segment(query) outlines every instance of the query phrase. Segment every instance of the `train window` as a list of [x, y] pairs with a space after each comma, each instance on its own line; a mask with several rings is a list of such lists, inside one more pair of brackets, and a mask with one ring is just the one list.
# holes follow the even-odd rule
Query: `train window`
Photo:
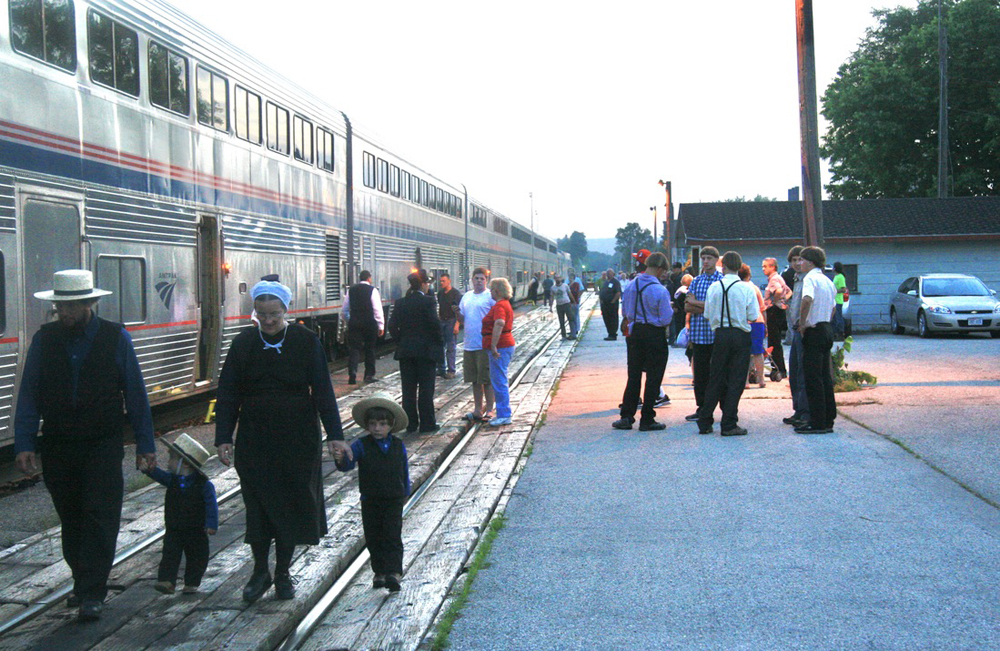
[[365, 187], [375, 188], [375, 157], [371, 154], [367, 152], [364, 152], [363, 157], [363, 178]]
[[102, 298], [97, 307], [98, 312], [101, 317], [112, 321], [126, 324], [141, 323], [146, 320], [145, 307], [146, 303], [145, 288], [145, 259], [132, 257], [99, 256], [97, 263], [97, 277], [96, 284], [103, 289], [107, 288], [113, 294]]
[[148, 46], [149, 86], [150, 102], [159, 107], [187, 116], [190, 112], [189, 102], [188, 63], [186, 58], [155, 42], [151, 41]]
[[461, 198], [456, 197], [456, 212], [455, 216], [460, 219], [464, 218], [463, 217], [463, 202]]
[[411, 200], [415, 203], [420, 203], [420, 181], [419, 177], [411, 176]]
[[90, 72], [92, 80], [99, 84], [111, 87], [121, 92], [136, 97], [139, 93], [139, 53], [137, 32], [91, 9], [88, 13], [88, 25]]
[[403, 170], [400, 170], [400, 194], [403, 199], [408, 200], [411, 198], [410, 191], [411, 193], [411, 175], [407, 172]]
[[237, 85], [235, 89], [235, 131], [238, 138], [245, 140], [254, 144], [261, 144], [262, 140], [261, 127], [261, 97]]
[[221, 131], [228, 131], [228, 80], [224, 77], [199, 66], [197, 74], [197, 86], [196, 90], [197, 106], [197, 118], [200, 123]]
[[332, 172], [334, 171], [334, 138], [333, 134], [320, 127], [317, 127], [317, 165], [322, 169]]
[[444, 191], [440, 188], [436, 188], [436, 209], [440, 212], [445, 212]]
[[377, 189], [382, 192], [389, 192], [389, 163], [382, 159], [378, 159], [377, 176]]
[[75, 72], [77, 63], [75, 28], [75, 14], [73, 0], [16, 0], [10, 3], [10, 38], [14, 50], [70, 72]]
[[389, 177], [390, 185], [390, 195], [397, 197], [400, 195], [399, 180], [399, 168], [395, 165], [391, 165]]
[[289, 142], [289, 112], [285, 109], [278, 106], [268, 101], [266, 107], [267, 133], [267, 145], [269, 149], [283, 154], [288, 155], [290, 151]]
[[293, 129], [294, 157], [298, 160], [310, 164], [313, 162], [313, 128], [312, 123], [297, 115], [293, 117]]
[[428, 192], [428, 188], [429, 184], [424, 180], [420, 180], [420, 200], [419, 202], [421, 205], [429, 207]]

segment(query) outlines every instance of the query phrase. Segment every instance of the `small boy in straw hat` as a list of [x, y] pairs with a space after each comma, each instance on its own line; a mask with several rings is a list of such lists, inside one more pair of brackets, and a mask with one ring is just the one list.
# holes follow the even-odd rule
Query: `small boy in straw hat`
[[203, 470], [203, 466], [210, 456], [206, 449], [186, 433], [182, 433], [173, 442], [163, 441], [169, 452], [168, 471], [155, 467], [145, 472], [153, 479], [166, 487], [165, 507], [164, 511], [166, 528], [155, 590], [167, 594], [173, 594], [182, 555], [186, 558], [183, 594], [197, 593], [209, 559], [209, 535], [214, 535], [218, 527], [218, 507], [215, 488]]
[[399, 591], [403, 570], [402, 513], [405, 502], [410, 493], [410, 484], [406, 449], [401, 439], [390, 434], [406, 429], [409, 420], [402, 408], [384, 392], [361, 400], [353, 406], [352, 415], [356, 423], [369, 433], [353, 441], [351, 445], [354, 460], [346, 459], [343, 450], [334, 450], [338, 470], [349, 471], [357, 464], [359, 468], [359, 485], [364, 533], [374, 575], [373, 588], [387, 588], [393, 592]]

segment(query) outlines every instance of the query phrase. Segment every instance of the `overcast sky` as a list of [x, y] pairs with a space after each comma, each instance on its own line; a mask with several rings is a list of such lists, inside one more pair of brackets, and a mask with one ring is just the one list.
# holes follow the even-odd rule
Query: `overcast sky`
[[[535, 229], [554, 238], [578, 229], [591, 238], [611, 237], [629, 220], [652, 228], [652, 206], [657, 204], [661, 221], [665, 196], [657, 180], [672, 180], [674, 204], [763, 195], [785, 200], [788, 188], [801, 184], [794, 0], [657, 1], [602, 3], [509, 0], [505, 2], [367, 0], [320, 2], [313, 0], [168, 0], [184, 12], [375, 132], [386, 145], [441, 177], [467, 186], [471, 195], [525, 225], [530, 225], [529, 191], [534, 194]], [[818, 92], [820, 96], [873, 22], [872, 9], [916, 5], [916, 0], [814, 0]]]

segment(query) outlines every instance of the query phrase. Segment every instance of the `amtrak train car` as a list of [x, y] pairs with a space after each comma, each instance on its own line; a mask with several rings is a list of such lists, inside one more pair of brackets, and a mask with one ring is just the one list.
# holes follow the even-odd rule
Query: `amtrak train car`
[[349, 117], [278, 75], [167, 4], [153, 0], [2, 0], [0, 15], [0, 423], [0, 445], [8, 443], [20, 368], [33, 334], [55, 313], [32, 295], [49, 287], [53, 271], [70, 267], [93, 269], [98, 286], [114, 292], [97, 304], [100, 316], [124, 323], [133, 338], [152, 403], [213, 388], [233, 336], [250, 323], [249, 287], [264, 274], [277, 273], [295, 292], [289, 314], [315, 329], [332, 352], [343, 327], [339, 315], [346, 289], [362, 268], [371, 269], [387, 307], [406, 290], [405, 276], [416, 266], [450, 274], [461, 289], [473, 265], [510, 277], [522, 296], [530, 271], [561, 272], [569, 258], [556, 245], [470, 198], [463, 184], [439, 178], [353, 127]]

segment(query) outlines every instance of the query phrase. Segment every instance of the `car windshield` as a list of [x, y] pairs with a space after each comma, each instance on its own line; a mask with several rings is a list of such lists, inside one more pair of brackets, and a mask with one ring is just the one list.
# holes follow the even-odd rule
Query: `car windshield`
[[985, 285], [979, 280], [974, 278], [938, 278], [934, 279], [923, 279], [923, 296], [928, 297], [961, 296], [990, 296], [989, 292]]

